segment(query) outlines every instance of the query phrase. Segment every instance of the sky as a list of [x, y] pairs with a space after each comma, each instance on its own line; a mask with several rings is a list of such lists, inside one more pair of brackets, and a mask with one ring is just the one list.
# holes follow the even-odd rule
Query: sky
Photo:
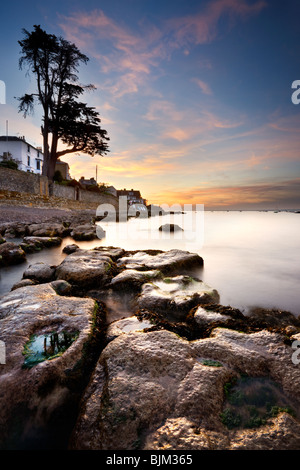
[[34, 77], [19, 69], [20, 48], [18, 41], [23, 39], [23, 28], [31, 32], [35, 23], [48, 32], [72, 41], [90, 60], [80, 67], [79, 76], [82, 84], [94, 84], [97, 89], [84, 95], [83, 100], [100, 112], [101, 126], [108, 131], [110, 152], [105, 156], [91, 157], [82, 153], [62, 158], [69, 163], [71, 176], [75, 179], [97, 177], [98, 183], [105, 183], [119, 189], [138, 189], [147, 201], [154, 204], [203, 204], [206, 209], [300, 209], [300, 105], [297, 99], [297, 87], [293, 89], [291, 84], [300, 79], [300, 30], [299, 26], [300, 0], [84, 0], [55, 0], [49, 2], [27, 0], [1, 3], [0, 80], [6, 85], [6, 103], [0, 105], [0, 135], [5, 135], [7, 120], [9, 135], [25, 136], [26, 140], [36, 146], [43, 145], [40, 131], [41, 111], [37, 106], [33, 115], [25, 119], [18, 111], [17, 97], [35, 90]]

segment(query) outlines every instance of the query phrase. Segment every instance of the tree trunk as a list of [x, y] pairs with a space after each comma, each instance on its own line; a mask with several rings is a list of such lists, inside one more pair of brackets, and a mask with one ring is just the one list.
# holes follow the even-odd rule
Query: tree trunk
[[56, 134], [52, 134], [52, 139], [51, 150], [49, 153], [48, 158], [48, 162], [47, 175], [48, 179], [52, 181], [55, 173], [55, 167], [57, 159], [57, 151], [58, 137]]

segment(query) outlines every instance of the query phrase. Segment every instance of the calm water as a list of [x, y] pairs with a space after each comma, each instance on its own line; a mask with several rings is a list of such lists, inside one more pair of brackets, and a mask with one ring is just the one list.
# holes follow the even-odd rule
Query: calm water
[[[117, 224], [103, 221], [99, 224], [106, 232], [106, 237], [101, 240], [77, 243], [81, 248], [91, 248], [97, 246], [117, 246], [129, 250], [158, 249], [167, 250], [175, 248], [199, 253], [204, 258], [204, 268], [197, 273], [201, 279], [219, 291], [222, 304], [240, 308], [245, 314], [251, 306], [285, 309], [299, 316], [300, 312], [300, 214], [285, 212], [203, 212], [202, 211], [144, 219], [131, 219], [127, 222]], [[53, 265], [59, 264], [65, 256], [62, 252], [64, 246], [75, 241], [67, 237], [59, 248], [48, 249], [36, 254], [28, 255], [28, 262], [18, 266], [0, 269], [0, 294], [8, 292], [13, 284], [21, 279], [27, 265], [40, 261]], [[159, 226], [166, 223], [178, 224], [184, 231], [171, 234], [158, 231]]]

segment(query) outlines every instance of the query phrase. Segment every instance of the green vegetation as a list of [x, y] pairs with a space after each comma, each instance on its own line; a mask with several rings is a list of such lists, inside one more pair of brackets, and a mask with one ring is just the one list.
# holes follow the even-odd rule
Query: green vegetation
[[201, 361], [202, 364], [206, 366], [217, 367], [223, 367], [223, 365], [218, 361], [208, 359], [206, 360]]
[[279, 385], [274, 382], [270, 379], [263, 377], [251, 377], [245, 376], [225, 384], [224, 388], [225, 398], [225, 407], [220, 417], [222, 422], [228, 429], [241, 428], [253, 429], [266, 424], [268, 420], [275, 417], [281, 412], [285, 412], [295, 416], [295, 412], [289, 401], [285, 396]]

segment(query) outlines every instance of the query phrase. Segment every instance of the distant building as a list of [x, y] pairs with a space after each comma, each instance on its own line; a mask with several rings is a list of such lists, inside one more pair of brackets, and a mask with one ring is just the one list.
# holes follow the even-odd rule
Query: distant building
[[115, 188], [112, 186], [108, 186], [105, 190], [105, 192], [114, 195], [112, 196], [117, 196], [117, 192], [116, 188]]
[[126, 196], [129, 205], [136, 204], [141, 204], [146, 205], [146, 199], [142, 198], [142, 197], [139, 190], [132, 190], [134, 189], [129, 190], [123, 189], [124, 190], [119, 190], [117, 191], [117, 195], [118, 197], [122, 196]]
[[18, 169], [23, 171], [30, 172], [38, 174], [42, 173], [43, 158], [42, 147], [35, 147], [27, 142], [24, 136], [20, 138], [15, 136], [0, 136], [0, 157], [3, 155], [9, 156], [18, 163]]
[[55, 166], [55, 171], [59, 171], [61, 174], [63, 179], [66, 180], [71, 180], [69, 164], [65, 162], [63, 162], [58, 159]]
[[79, 181], [79, 183], [83, 186], [92, 186], [97, 185], [97, 183], [95, 179], [94, 178], [86, 179], [83, 177], [81, 177]]

